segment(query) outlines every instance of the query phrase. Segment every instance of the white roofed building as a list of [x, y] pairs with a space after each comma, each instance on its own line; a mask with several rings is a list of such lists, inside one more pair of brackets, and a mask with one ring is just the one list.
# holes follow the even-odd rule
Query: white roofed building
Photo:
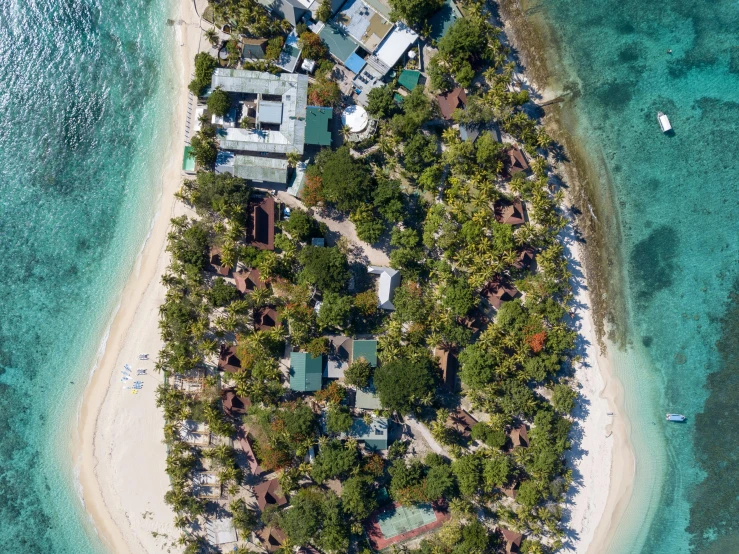
[[399, 271], [389, 267], [368, 266], [368, 273], [372, 274], [379, 275], [378, 300], [378, 306], [383, 309], [390, 310], [395, 310], [392, 300], [395, 289], [400, 285], [401, 277]]

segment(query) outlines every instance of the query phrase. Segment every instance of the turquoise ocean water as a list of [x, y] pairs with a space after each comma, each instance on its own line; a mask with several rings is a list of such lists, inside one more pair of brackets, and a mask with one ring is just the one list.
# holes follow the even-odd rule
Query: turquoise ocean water
[[[686, 0], [536, 0], [525, 4], [529, 16], [549, 27], [553, 37], [550, 63], [558, 86], [575, 92], [567, 108], [574, 116], [573, 130], [611, 196], [619, 228], [609, 228], [607, 237], [620, 252], [626, 320], [622, 324], [631, 345], [624, 351], [611, 350], [617, 374], [625, 384], [627, 413], [632, 422], [637, 471], [633, 497], [610, 548], [610, 553], [739, 553], [739, 215], [739, 2]], [[671, 137], [661, 134], [655, 117], [658, 109], [668, 114], [675, 130]], [[665, 424], [665, 412], [680, 412], [689, 417], [686, 425]]]
[[0, 280], [0, 553], [94, 553], [103, 551], [83, 510], [75, 480], [70, 440], [74, 433], [79, 402], [99, 346], [151, 223], [161, 189], [161, 154], [175, 138], [169, 130], [174, 110], [175, 71], [173, 66], [174, 28], [166, 24], [175, 4], [169, 0], [5, 0], [0, 3], [0, 248], [2, 264]]

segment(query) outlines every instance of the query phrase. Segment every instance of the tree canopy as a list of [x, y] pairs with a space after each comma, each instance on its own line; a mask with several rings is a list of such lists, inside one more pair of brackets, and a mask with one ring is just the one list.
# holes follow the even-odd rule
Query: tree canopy
[[345, 289], [349, 276], [347, 257], [337, 247], [321, 247], [307, 246], [300, 253], [299, 258], [302, 268], [300, 275], [300, 281], [313, 285], [323, 292], [339, 292]]
[[385, 408], [397, 411], [402, 414], [406, 414], [425, 397], [433, 392], [435, 385], [435, 372], [434, 365], [429, 357], [412, 359], [406, 358], [399, 358], [382, 365], [375, 370], [374, 381], [381, 403]]

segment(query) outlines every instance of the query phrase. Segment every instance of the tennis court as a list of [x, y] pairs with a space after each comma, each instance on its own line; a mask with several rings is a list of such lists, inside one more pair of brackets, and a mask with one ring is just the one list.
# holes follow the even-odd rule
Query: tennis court
[[432, 523], [436, 521], [437, 517], [431, 505], [420, 505], [418, 506], [401, 506], [397, 507], [393, 510], [386, 512], [378, 516], [378, 523], [384, 537], [389, 539]]

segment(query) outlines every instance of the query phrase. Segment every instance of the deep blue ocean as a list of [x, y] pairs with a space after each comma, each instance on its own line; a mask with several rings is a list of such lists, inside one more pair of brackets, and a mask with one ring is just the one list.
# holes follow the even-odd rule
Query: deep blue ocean
[[[622, 282], [612, 283], [622, 291], [626, 318], [619, 323], [630, 345], [624, 350], [611, 349], [616, 372], [625, 385], [627, 414], [631, 421], [637, 469], [634, 493], [610, 549], [611, 554], [739, 553], [739, 3], [735, 0], [535, 0], [523, 3], [529, 17], [548, 26], [552, 34], [549, 64], [554, 74], [552, 87], [573, 92], [566, 108], [573, 116], [569, 124], [598, 174], [602, 196], [613, 198], [602, 218], [619, 226], [603, 229], [619, 255], [611, 261], [620, 264]], [[667, 113], [676, 132], [671, 136], [661, 134], [656, 117], [657, 110]], [[689, 417], [685, 425], [666, 424], [664, 413], [677, 411]]]
[[172, 50], [175, 45], [171, 0], [2, 0], [0, 8], [0, 553], [88, 554], [102, 551], [76, 490], [71, 440], [75, 432], [80, 401], [99, 347], [120, 298], [122, 288], [147, 235], [161, 191], [160, 153], [176, 138], [168, 134], [176, 100]]

